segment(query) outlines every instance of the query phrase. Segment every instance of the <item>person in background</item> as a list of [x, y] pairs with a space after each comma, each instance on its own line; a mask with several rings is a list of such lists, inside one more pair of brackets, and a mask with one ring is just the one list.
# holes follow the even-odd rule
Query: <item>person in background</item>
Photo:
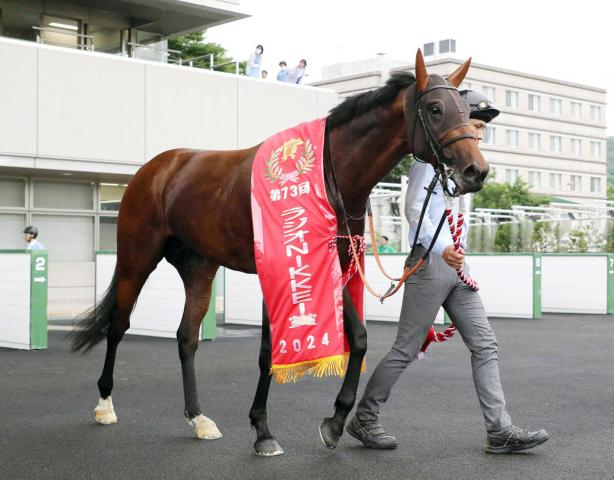
[[[536, 447], [550, 438], [546, 430], [530, 431], [513, 425], [507, 410], [499, 369], [497, 340], [488, 319], [479, 294], [460, 279], [455, 270], [463, 267], [470, 274], [464, 258], [469, 221], [464, 221], [460, 237], [462, 249], [457, 251], [450, 233], [444, 228], [436, 239], [434, 247], [423, 266], [411, 277], [406, 280], [397, 336], [392, 348], [376, 367], [365, 389], [354, 416], [346, 427], [347, 432], [369, 448], [380, 449], [394, 449], [397, 445], [396, 438], [386, 432], [380, 421], [380, 408], [388, 399], [393, 387], [408, 365], [415, 360], [441, 306], [445, 309], [471, 353], [471, 364], [474, 385], [486, 425], [486, 453], [507, 454]], [[428, 185], [435, 174], [434, 168], [428, 163], [416, 161], [410, 166], [405, 204], [405, 213], [409, 222], [409, 245], [413, 244]], [[429, 203], [417, 240], [416, 251], [406, 259], [406, 265], [413, 266], [424, 253], [435, 236], [436, 226], [444, 211], [443, 189], [438, 182]], [[469, 122], [477, 143], [482, 139], [485, 125], [498, 115], [499, 111], [489, 99], [480, 92], [464, 89], [459, 95], [469, 104], [470, 117]], [[457, 217], [460, 201], [454, 198], [453, 213]], [[453, 401], [454, 393], [450, 391], [449, 396]], [[411, 399], [404, 400], [411, 406]]]
[[277, 80], [283, 82], [288, 82], [289, 80], [289, 72], [287, 67], [287, 63], [284, 61], [280, 61], [279, 64], [280, 70], [277, 75]]
[[378, 253], [396, 253], [396, 251], [389, 243], [389, 239], [386, 235], [382, 235], [379, 240]]
[[37, 240], [38, 233], [38, 229], [33, 226], [28, 226], [23, 230], [24, 236], [24, 240], [26, 241], [28, 250], [43, 250], [45, 249], [44, 245]]
[[262, 70], [261, 74], [261, 78], [265, 80], [267, 79], [268, 75], [268, 71], [266, 70]]
[[307, 63], [305, 59], [301, 59], [298, 66], [293, 69], [290, 73], [288, 81], [291, 83], [298, 84], [302, 83], [303, 77], [304, 79]]
[[260, 71], [262, 64], [263, 45], [257, 45], [255, 50], [250, 56], [247, 62], [247, 70], [246, 74], [251, 77], [260, 78]]

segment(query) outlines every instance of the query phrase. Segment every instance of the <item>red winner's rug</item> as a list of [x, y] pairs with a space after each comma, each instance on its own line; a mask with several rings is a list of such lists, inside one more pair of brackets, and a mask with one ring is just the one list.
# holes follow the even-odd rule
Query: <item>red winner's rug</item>
[[[323, 171], [324, 137], [326, 118], [310, 121], [272, 136], [261, 145], [254, 159], [251, 181], [251, 201], [256, 267], [270, 319], [272, 350], [271, 371], [278, 383], [295, 381], [306, 373], [319, 377], [332, 374], [343, 375], [345, 371], [347, 346], [344, 335], [342, 294], [343, 282], [349, 275], [342, 275], [336, 246], [337, 218], [327, 199]], [[359, 276], [353, 275], [348, 285], [358, 312], [362, 319], [363, 289]]]

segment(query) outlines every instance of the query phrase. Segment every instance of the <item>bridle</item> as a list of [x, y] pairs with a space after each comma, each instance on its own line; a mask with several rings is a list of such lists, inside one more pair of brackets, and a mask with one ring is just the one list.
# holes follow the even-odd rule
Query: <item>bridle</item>
[[[441, 138], [437, 138], [424, 114], [421, 103], [422, 97], [436, 89], [458, 90], [450, 85], [435, 85], [416, 95], [415, 102], [416, 115], [414, 119], [411, 140], [411, 145], [414, 145], [417, 121], [419, 120], [425, 134], [426, 139], [432, 154], [437, 163], [435, 167], [436, 173], [427, 190], [427, 195], [423, 205], [410, 255], [412, 257], [416, 247], [418, 236], [427, 208], [428, 202], [437, 182], [441, 183], [444, 193], [452, 197], [458, 197], [460, 193], [455, 183], [452, 190], [449, 185], [449, 180], [453, 180], [454, 171], [441, 160], [446, 158], [442, 150], [455, 142], [465, 139], [471, 139], [475, 140], [475, 136], [468, 133], [462, 134], [446, 139], [446, 135], [462, 125], [457, 125], [445, 131]], [[415, 265], [411, 267], [405, 267], [403, 274], [400, 278], [393, 278], [384, 271], [376, 251], [372, 217], [369, 213], [371, 241], [378, 266], [384, 275], [398, 284], [392, 283], [386, 294], [379, 294], [369, 285], [358, 257], [359, 253], [349, 226], [349, 216], [346, 211], [335, 170], [331, 136], [327, 125], [326, 130], [328, 141], [331, 175], [334, 188], [339, 194], [339, 205], [345, 227], [347, 232], [347, 236], [337, 236], [337, 239], [342, 238], [349, 240], [350, 247], [349, 252], [357, 271], [367, 290], [382, 302], [397, 292], [406, 279], [418, 270], [428, 257], [436, 241], [447, 216], [445, 212], [439, 222], [434, 236], [428, 248]], [[368, 201], [366, 210], [370, 211], [370, 205]], [[364, 212], [360, 218], [364, 218]]]
[[[438, 89], [442, 89], [458, 91], [456, 87], [449, 85], [436, 85], [416, 94], [415, 103], [415, 108], [416, 112], [414, 120], [411, 141], [412, 146], [414, 145], [416, 132], [416, 126], [419, 120], [425, 134], [426, 140], [433, 156], [436, 162], [435, 168], [440, 174], [442, 187], [445, 193], [450, 196], [455, 197], [460, 195], [459, 189], [455, 183], [451, 189], [448, 180], [454, 180], [454, 170], [447, 165], [442, 159], [446, 158], [443, 153], [443, 149], [456, 142], [465, 139], [470, 139], [475, 140], [475, 135], [468, 133], [461, 134], [448, 139], [445, 138], [447, 134], [460, 126], [455, 126], [444, 133], [440, 139], [437, 138], [423, 111], [421, 100], [427, 94]], [[424, 162], [424, 160], [414, 157], [418, 161]]]

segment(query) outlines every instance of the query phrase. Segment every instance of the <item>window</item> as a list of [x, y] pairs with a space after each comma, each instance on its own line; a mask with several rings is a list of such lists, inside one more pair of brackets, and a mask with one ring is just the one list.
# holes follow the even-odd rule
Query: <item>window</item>
[[560, 99], [551, 98], [550, 101], [550, 113], [554, 115], [560, 116], [561, 114], [561, 105], [562, 103]]
[[601, 155], [601, 152], [600, 143], [598, 142], [591, 141], [591, 154], [592, 158], [599, 159]]
[[127, 185], [126, 184], [122, 184], [100, 183], [100, 210], [109, 211], [119, 211], [119, 206]]
[[533, 150], [540, 150], [541, 146], [541, 135], [538, 133], [529, 133], [529, 148]]
[[99, 226], [99, 246], [100, 250], [116, 250], [117, 246], [116, 242], [117, 234], [117, 225], [118, 217], [105, 216], [101, 216]]
[[0, 213], [0, 248], [5, 249], [25, 249], [25, 244], [22, 232], [26, 225], [26, 218], [25, 214]]
[[581, 139], [576, 139], [572, 138], [571, 141], [571, 151], [572, 155], [577, 156], [581, 156], [582, 144], [582, 143]]
[[507, 131], [506, 129], [506, 144], [511, 147], [518, 147], [518, 137], [519, 133], [518, 130], [512, 130], [508, 129]]
[[439, 52], [440, 54], [452, 52], [453, 54], [456, 50], [456, 46], [455, 39], [445, 39], [447, 40], [443, 40], [439, 41]]
[[93, 210], [93, 206], [94, 182], [74, 182], [41, 180], [33, 180], [33, 208], [83, 210]]
[[600, 122], [601, 120], [601, 107], [592, 105], [590, 108], [591, 116], [591, 120], [596, 122]]
[[536, 171], [529, 171], [529, 186], [533, 188], [540, 188], [541, 184], [541, 176], [540, 172]]
[[424, 46], [424, 56], [430, 56], [434, 54], [434, 43], [432, 42], [428, 43], [425, 43]]
[[590, 191], [594, 193], [600, 193], [601, 191], [601, 178], [597, 177], [591, 177], [590, 180]]
[[517, 181], [518, 177], [518, 170], [516, 169], [506, 169], [506, 182], [510, 184], [514, 184]]
[[32, 214], [32, 224], [37, 226], [41, 233], [40, 240], [50, 252], [50, 260], [70, 262], [79, 261], [92, 261], [94, 248], [94, 215], [56, 215]]
[[25, 207], [25, 179], [11, 178], [0, 177], [0, 207]]
[[562, 174], [554, 173], [550, 173], [550, 188], [553, 190], [560, 191], [562, 183]]
[[578, 102], [571, 102], [571, 112], [572, 118], [576, 119], [580, 119], [581, 117], [581, 104]]
[[494, 145], [496, 142], [496, 132], [494, 127], [485, 127], [484, 130], [483, 136], [483, 140], [482, 140], [484, 144]]
[[472, 88], [472, 84], [469, 82], [463, 81], [460, 86], [459, 89], [460, 90], [469, 90]]
[[570, 175], [570, 181], [569, 185], [572, 192], [576, 192], [581, 190], [581, 176], [577, 175]]
[[550, 139], [550, 147], [551, 151], [558, 153], [562, 152], [561, 151], [562, 139], [560, 136], [551, 136]]
[[518, 108], [518, 95], [519, 97], [518, 91], [508, 90], [506, 90], [506, 106], [514, 109]]
[[482, 91], [487, 98], [493, 102], [495, 102], [495, 87], [483, 86]]
[[529, 99], [528, 104], [529, 111], [539, 113], [540, 111], [540, 96], [536, 95], [532, 95], [530, 94], [528, 98]]

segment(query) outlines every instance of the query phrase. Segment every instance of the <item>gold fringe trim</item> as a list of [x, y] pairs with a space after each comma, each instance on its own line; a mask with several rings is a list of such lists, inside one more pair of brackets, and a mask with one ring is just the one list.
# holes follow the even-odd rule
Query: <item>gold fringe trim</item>
[[[306, 373], [318, 378], [335, 375], [341, 377], [345, 375], [349, 358], [349, 353], [333, 356], [291, 364], [273, 365], [270, 370], [270, 374], [274, 375], [276, 383], [286, 383], [295, 382], [304, 376]], [[361, 367], [361, 373], [366, 372], [366, 363], [364, 358]]]

